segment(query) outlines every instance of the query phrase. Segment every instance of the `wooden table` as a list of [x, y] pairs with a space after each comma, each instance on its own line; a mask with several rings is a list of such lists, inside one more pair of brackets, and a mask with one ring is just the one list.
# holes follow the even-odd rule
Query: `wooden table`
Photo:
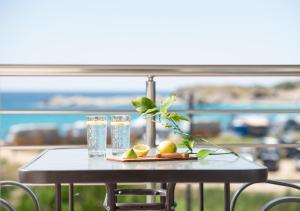
[[203, 160], [175, 161], [145, 162], [123, 162], [109, 161], [104, 158], [88, 158], [87, 149], [50, 149], [43, 152], [30, 162], [19, 169], [19, 180], [23, 183], [48, 184], [55, 184], [56, 188], [56, 210], [61, 211], [61, 184], [66, 183], [70, 185], [70, 210], [74, 210], [73, 203], [73, 183], [104, 183], [108, 184], [117, 183], [198, 183], [224, 183], [224, 210], [229, 211], [230, 207], [230, 183], [266, 182], [267, 178], [267, 169], [266, 167], [244, 159], [231, 154], [214, 156], [210, 156]]

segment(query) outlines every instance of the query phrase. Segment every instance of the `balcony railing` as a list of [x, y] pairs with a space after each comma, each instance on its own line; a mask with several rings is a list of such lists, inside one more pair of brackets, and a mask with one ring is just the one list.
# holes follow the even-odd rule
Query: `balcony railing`
[[[2, 64], [0, 67], [0, 78], [11, 77], [101, 77], [143, 77], [147, 78], [146, 85], [146, 90], [145, 94], [154, 101], [156, 92], [154, 79], [157, 77], [254, 77], [263, 77], [267, 76], [272, 77], [300, 77], [300, 65], [50, 65], [28, 64], [15, 65], [11, 64]], [[96, 110], [7, 110], [0, 108], [0, 114], [65, 114], [88, 114], [97, 113], [114, 114], [118, 113], [127, 114], [134, 114], [135, 110], [118, 110], [114, 109]], [[227, 114], [250, 113], [300, 113], [300, 109], [279, 109], [224, 109], [196, 110], [192, 109], [180, 110], [173, 110], [179, 113], [190, 114]], [[289, 148], [299, 148], [300, 144], [269, 144], [267, 145], [259, 143], [251, 144], [241, 144], [221, 144], [221, 146], [238, 148], [241, 147], [248, 147], [261, 148], [266, 147]], [[146, 135], [147, 143], [151, 146], [155, 146], [155, 123], [148, 119], [146, 130]], [[50, 148], [55, 146], [3, 146], [7, 149], [23, 149], [21, 150]], [[292, 182], [300, 182], [300, 180], [288, 180]], [[72, 145], [72, 147], [81, 147]]]
[[300, 65], [56, 65], [22, 64], [18, 65], [10, 64], [2, 64], [0, 67], [0, 76], [51, 76], [74, 77], [153, 77], [196, 77], [233, 76], [247, 76], [245, 77], [254, 76], [293, 76], [300, 77]]
[[[260, 77], [268, 76], [273, 77], [300, 77], [300, 65], [51, 65], [29, 64], [0, 64], [0, 77], [36, 77], [41, 76], [45, 77], [49, 76], [64, 77], [145, 77], [149, 79], [146, 82], [146, 95], [155, 100], [156, 91], [154, 78], [159, 77], [245, 77], [255, 76]], [[134, 114], [135, 110], [106, 109], [104, 110], [8, 110], [0, 109], [0, 114], [88, 114], [96, 113], [103, 114]], [[226, 109], [192, 110], [173, 110], [176, 112], [186, 114], [227, 114], [250, 113], [300, 113], [300, 109]], [[155, 123], [148, 119], [146, 132], [147, 138], [147, 143], [153, 147], [155, 143]], [[277, 144], [276, 147], [299, 147], [299, 144], [293, 144], [285, 145]], [[256, 144], [252, 147], [275, 147], [271, 145]], [[244, 144], [235, 144], [236, 147], [246, 146]]]

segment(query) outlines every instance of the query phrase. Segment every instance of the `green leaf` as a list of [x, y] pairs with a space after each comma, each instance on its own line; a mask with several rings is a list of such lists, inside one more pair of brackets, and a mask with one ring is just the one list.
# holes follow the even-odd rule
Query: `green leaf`
[[136, 98], [136, 99], [131, 101], [132, 104], [138, 112], [143, 114], [149, 110], [152, 110], [149, 112], [154, 112], [156, 107], [157, 110], [157, 107], [154, 102], [150, 99], [146, 97], [138, 97], [140, 98]]
[[173, 112], [171, 113], [169, 113], [164, 116], [166, 119], [176, 121], [174, 122], [179, 122], [183, 120], [184, 121], [189, 121], [189, 119], [187, 117], [176, 114], [178, 113]]
[[201, 159], [204, 159], [205, 158], [212, 153], [216, 152], [214, 151], [216, 150], [205, 149], [200, 150], [197, 154], [197, 157]]
[[185, 140], [184, 142], [187, 148], [192, 152], [193, 150], [194, 144], [195, 142], [191, 140]]
[[177, 115], [176, 118], [175, 122], [176, 120], [179, 121], [189, 121], [191, 120], [187, 117], [179, 115]]
[[171, 120], [178, 115], [176, 114], [178, 113], [173, 112], [171, 113], [165, 113], [164, 112], [163, 117], [169, 120]]
[[160, 108], [160, 112], [163, 113], [167, 113], [168, 109], [172, 104], [172, 103], [176, 101], [176, 97], [177, 96], [173, 95], [167, 98], [163, 101], [161, 106]]
[[187, 139], [183, 139], [182, 143], [178, 144], [179, 147], [187, 147], [190, 152], [194, 151], [193, 150], [194, 144], [195, 142], [192, 140]]
[[148, 110], [143, 113], [145, 114], [155, 114], [159, 111], [158, 110], [155, 106], [155, 108], [149, 109]]

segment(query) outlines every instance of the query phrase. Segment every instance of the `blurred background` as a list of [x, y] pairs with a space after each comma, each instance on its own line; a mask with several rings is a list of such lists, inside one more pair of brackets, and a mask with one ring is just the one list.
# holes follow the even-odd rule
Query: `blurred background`
[[[0, 64], [7, 64], [299, 64], [300, 35], [300, 4], [297, 0], [277, 1], [261, 1], [257, 0], [245, 1], [232, 0], [228, 1], [154, 1], [148, 2], [132, 0], [112, 2], [100, 1], [51, 1], [39, 2], [31, 0], [22, 2], [13, 0], [0, 2]], [[256, 113], [242, 113], [235, 114], [205, 114], [188, 116], [192, 119], [192, 126], [187, 123], [180, 126], [185, 130], [200, 135], [217, 143], [232, 144], [232, 148], [246, 158], [264, 164], [269, 168], [271, 179], [300, 181], [300, 148], [255, 147], [255, 144], [285, 144], [300, 143], [300, 114], [287, 114], [272, 112], [266, 114]], [[0, 77], [0, 110], [56, 110], [133, 109], [129, 101], [136, 97], [145, 95], [145, 78], [39, 77]], [[299, 109], [300, 101], [300, 78], [290, 77], [205, 77], [199, 78], [188, 77], [184, 78], [155, 78], [157, 89], [157, 103], [174, 92], [178, 99], [172, 108], [182, 110], [191, 108], [204, 110], [257, 109]], [[46, 148], [61, 145], [86, 145], [85, 115], [35, 114], [0, 114], [0, 180], [8, 179], [17, 180], [17, 172], [18, 168]], [[261, 184], [247, 190], [237, 206], [237, 210], [253, 211], [272, 198], [288, 194], [289, 190]], [[101, 205], [104, 198], [104, 187], [100, 185], [80, 186], [76, 187], [75, 204], [76, 210], [101, 210]], [[221, 187], [216, 184], [208, 184], [205, 202], [207, 210], [222, 210], [222, 204], [214, 203], [223, 199]], [[20, 191], [3, 188], [0, 192], [1, 197], [10, 198], [19, 210], [30, 210], [30, 202]], [[43, 210], [53, 210], [54, 187], [36, 186], [32, 188], [37, 194]], [[145, 141], [145, 121], [136, 115], [132, 115], [131, 140], [133, 144]], [[186, 210], [189, 203], [186, 199], [186, 185], [179, 185], [176, 190], [177, 210]], [[157, 125], [157, 142], [167, 139], [180, 140], [169, 131]], [[193, 183], [191, 187], [192, 195], [192, 209], [197, 211], [197, 185]], [[290, 204], [273, 210], [300, 210], [299, 205]], [[67, 189], [63, 189], [64, 208], [67, 209]], [[146, 199], [130, 197], [123, 200], [142, 201]], [[245, 144], [245, 147], [237, 147], [233, 144]]]
[[[294, 114], [262, 113], [242, 113], [235, 114], [212, 114], [190, 115], [192, 121], [181, 124], [182, 129], [188, 131], [193, 128], [192, 133], [206, 138], [219, 144], [232, 144], [232, 149], [245, 158], [262, 163], [268, 167], [271, 179], [298, 180], [300, 175], [300, 148], [255, 147], [249, 144], [285, 144], [300, 143], [300, 115]], [[57, 77], [45, 78], [41, 77], [31, 78], [7, 78], [1, 78], [1, 109], [6, 110], [70, 110], [133, 109], [129, 101], [139, 96], [144, 96], [145, 78], [61, 78]], [[179, 81], [174, 78], [157, 78], [157, 103], [174, 92], [177, 96], [177, 100], [172, 109], [184, 110], [193, 108], [202, 110], [251, 109], [299, 109], [300, 87], [300, 80], [293, 78], [233, 78], [183, 78]], [[86, 114], [1, 114], [1, 179], [17, 179], [17, 170], [19, 166], [27, 162], [43, 149], [60, 145], [86, 145]], [[79, 186], [77, 193], [77, 208], [83, 210], [101, 206], [101, 201], [105, 198], [98, 196], [92, 204], [94, 193], [105, 192], [103, 186]], [[258, 185], [248, 191], [247, 201], [252, 197], [255, 202], [259, 197], [262, 203], [274, 196], [287, 194], [288, 189], [271, 187], [266, 185]], [[132, 114], [131, 144], [145, 143], [145, 121], [136, 114]], [[157, 124], [157, 143], [166, 139], [170, 139], [176, 142], [180, 142], [180, 138], [176, 136], [169, 130]], [[222, 188], [216, 184], [209, 184], [207, 190], [208, 209], [213, 209], [215, 196], [210, 200], [209, 194], [219, 194], [218, 198], [222, 198]], [[185, 185], [179, 185], [177, 189], [177, 199], [181, 201], [178, 210], [185, 210], [186, 195], [184, 191], [186, 189]], [[34, 187], [42, 201], [53, 199], [53, 192], [44, 187]], [[22, 196], [8, 190], [1, 193], [8, 197], [17, 198]], [[241, 205], [253, 209], [255, 203], [247, 202], [242, 200]], [[197, 195], [197, 186], [195, 183], [192, 187], [193, 196]], [[24, 195], [24, 203], [19, 203], [20, 208], [28, 206]], [[54, 209], [46, 202], [43, 207], [47, 210]], [[127, 198], [123, 200], [146, 200], [143, 198]], [[290, 208], [296, 210], [300, 207], [293, 203]], [[195, 210], [197, 199], [193, 198]], [[236, 148], [234, 144], [242, 145]], [[219, 210], [221, 206], [214, 209]]]

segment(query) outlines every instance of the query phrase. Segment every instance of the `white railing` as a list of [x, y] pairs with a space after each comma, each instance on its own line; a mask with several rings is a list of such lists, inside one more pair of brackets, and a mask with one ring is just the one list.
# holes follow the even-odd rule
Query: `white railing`
[[[2, 64], [0, 67], [0, 78], [11, 77], [36, 77], [40, 76], [45, 77], [143, 77], [147, 78], [145, 95], [154, 100], [156, 92], [154, 78], [157, 77], [248, 77], [252, 76], [259, 77], [300, 77], [300, 65], [35, 65], [23, 64], [19, 65], [9, 64]], [[119, 110], [114, 109], [96, 110], [8, 110], [2, 109], [0, 104], [0, 114], [65, 114], [88, 114], [97, 113], [114, 114], [118, 113], [127, 114], [134, 114], [134, 110]], [[183, 110], [173, 110], [179, 113], [190, 114], [227, 114], [250, 113], [300, 113], [300, 109], [216, 109], [202, 110], [187, 109]], [[299, 148], [300, 144], [264, 144], [258, 143], [248, 144], [238, 143], [236, 144], [219, 144], [222, 146], [232, 148], [248, 147], [261, 148], [267, 147], [288, 148]], [[79, 145], [61, 145], [59, 146], [2, 146], [6, 149], [13, 150], [30, 150], [35, 149], [40, 150], [48, 148], [67, 147], [83, 147]], [[155, 123], [148, 119], [146, 130], [146, 135], [147, 143], [151, 146], [155, 146]], [[291, 182], [300, 182], [300, 180], [288, 180]]]
[[[145, 77], [149, 79], [146, 82], [146, 95], [154, 100], [156, 91], [154, 77], [225, 77], [234, 77], [264, 76], [281, 77], [300, 77], [300, 65], [50, 65], [28, 64], [22, 64], [18, 65], [12, 64], [2, 64], [0, 67], [0, 78], [11, 77], [35, 77], [39, 76], [74, 77]], [[135, 110], [106, 109], [104, 110], [8, 110], [0, 109], [0, 114], [88, 114], [97, 113], [114, 114], [118, 113], [129, 114], [135, 113]], [[226, 114], [249, 113], [300, 113], [300, 109], [221, 109], [195, 110], [188, 109], [184, 110], [173, 110], [177, 112], [187, 114]], [[146, 130], [147, 143], [153, 147], [155, 143], [155, 123], [148, 119]], [[276, 144], [276, 147], [281, 147], [288, 148], [299, 147], [299, 144]], [[272, 145], [256, 144], [251, 144], [252, 147], [272, 147]], [[235, 144], [234, 147], [238, 147], [249, 146], [249, 144]], [[233, 146], [229, 144], [223, 144], [226, 146]]]

